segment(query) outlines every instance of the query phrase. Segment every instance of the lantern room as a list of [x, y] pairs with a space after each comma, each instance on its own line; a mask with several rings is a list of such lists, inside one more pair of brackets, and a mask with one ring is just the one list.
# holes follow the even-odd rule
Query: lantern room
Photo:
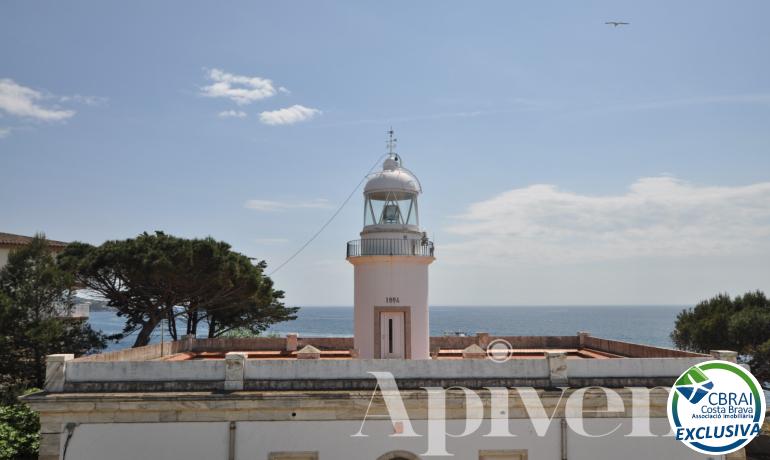
[[393, 231], [420, 234], [419, 221], [418, 196], [421, 192], [421, 187], [419, 181], [413, 173], [403, 167], [401, 157], [394, 153], [390, 153], [384, 162], [381, 171], [373, 174], [369, 178], [364, 189], [364, 228], [362, 234]]

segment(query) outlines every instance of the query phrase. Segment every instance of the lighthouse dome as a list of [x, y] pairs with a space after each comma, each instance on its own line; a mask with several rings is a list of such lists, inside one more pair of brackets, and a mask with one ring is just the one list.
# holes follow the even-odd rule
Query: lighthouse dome
[[421, 188], [420, 183], [416, 176], [408, 170], [402, 166], [400, 157], [395, 154], [391, 154], [383, 163], [383, 167], [382, 171], [370, 175], [368, 180], [364, 188], [364, 193], [372, 199], [387, 199], [389, 195], [391, 199], [401, 199], [408, 195], [410, 196], [421, 193]]

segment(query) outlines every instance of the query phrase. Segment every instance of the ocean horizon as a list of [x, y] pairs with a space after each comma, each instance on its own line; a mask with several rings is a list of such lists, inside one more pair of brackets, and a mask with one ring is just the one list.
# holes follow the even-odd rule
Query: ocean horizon
[[[430, 335], [435, 336], [460, 333], [471, 335], [481, 331], [494, 335], [516, 335], [545, 336], [573, 335], [580, 331], [587, 331], [598, 337], [664, 347], [674, 347], [670, 337], [678, 313], [689, 306], [679, 305], [611, 305], [598, 306], [559, 305], [555, 306], [435, 306], [430, 308]], [[353, 337], [353, 306], [306, 306], [299, 309], [297, 320], [274, 324], [263, 334], [284, 336], [288, 333], [295, 333], [307, 337]], [[91, 311], [89, 322], [93, 328], [112, 335], [121, 332], [125, 321], [112, 310]], [[135, 333], [116, 343], [109, 343], [108, 352], [129, 347], [133, 344]], [[168, 334], [157, 329], [150, 342], [155, 343], [168, 339]], [[200, 324], [198, 336], [205, 337], [207, 330], [205, 324]]]

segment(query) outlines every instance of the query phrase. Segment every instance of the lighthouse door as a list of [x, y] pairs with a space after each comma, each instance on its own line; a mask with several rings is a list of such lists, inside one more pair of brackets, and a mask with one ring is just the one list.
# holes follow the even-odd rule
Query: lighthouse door
[[405, 358], [404, 312], [380, 312], [381, 358]]

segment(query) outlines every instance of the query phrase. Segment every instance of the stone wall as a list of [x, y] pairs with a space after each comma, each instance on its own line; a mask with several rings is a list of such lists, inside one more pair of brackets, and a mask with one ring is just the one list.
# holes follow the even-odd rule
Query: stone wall
[[[211, 424], [213, 430], [222, 423], [326, 421], [328, 426], [340, 421], [362, 421], [368, 410], [369, 417], [388, 413], [380, 394], [373, 398], [371, 392], [316, 392], [271, 393], [267, 392], [201, 393], [71, 394], [51, 394], [39, 393], [23, 398], [31, 407], [40, 413], [42, 434], [40, 460], [59, 459], [65, 443], [72, 432], [81, 447], [73, 449], [73, 453], [99, 438], [87, 438], [85, 427], [107, 424], [120, 429], [110, 435], [114, 440], [130, 435], [135, 429], [148, 429], [147, 433], [170, 430], [173, 423]], [[603, 391], [588, 389], [584, 398], [585, 417], [590, 420], [614, 422], [617, 418], [628, 420], [634, 411], [630, 389], [616, 390], [625, 405], [619, 413], [605, 413], [606, 399]], [[561, 390], [537, 390], [536, 394], [541, 401], [546, 414], [556, 420], [563, 419], [566, 400], [574, 390], [567, 390], [563, 396]], [[428, 392], [404, 390], [400, 393], [410, 420], [426, 420], [428, 413]], [[446, 402], [446, 419], [450, 420], [465, 420], [467, 406], [464, 392], [448, 390]], [[515, 424], [517, 420], [525, 421], [523, 428], [529, 424], [527, 412], [520, 397], [511, 390], [508, 399], [508, 417]], [[659, 389], [650, 391], [650, 416], [665, 421], [667, 390]], [[491, 415], [490, 392], [483, 390], [476, 393], [481, 397], [487, 420]], [[163, 440], [162, 436], [153, 452], [162, 452]], [[111, 456], [116, 452], [102, 452], [102, 458], [118, 458]], [[558, 445], [558, 430], [550, 439]], [[531, 440], [531, 448], [544, 441]], [[480, 446], [490, 441], [478, 440]], [[298, 431], [292, 435], [302, 436]], [[392, 439], [396, 443], [404, 440]], [[522, 428], [521, 433], [529, 432]]]
[[[698, 357], [704, 355], [684, 351], [592, 337], [587, 333], [570, 336], [490, 336], [484, 333], [478, 335], [462, 337], [456, 336], [438, 336], [429, 338], [431, 350], [462, 350], [473, 344], [485, 346], [488, 342], [499, 339], [505, 340], [515, 349], [567, 349], [588, 348], [625, 357], [650, 358]], [[157, 344], [76, 358], [76, 362], [89, 361], [148, 361], [183, 352], [213, 352], [286, 350], [290, 348], [287, 337], [221, 338], [210, 339], [186, 337], [178, 341]], [[320, 350], [353, 350], [353, 337], [298, 337], [297, 341], [298, 349], [310, 345]]]
[[593, 349], [627, 357], [646, 358], [652, 357], [659, 358], [690, 357], [694, 357], [705, 356], [701, 354], [673, 349], [637, 344], [621, 341], [607, 339], [603, 339], [590, 336], [586, 336], [584, 342], [584, 346]]
[[247, 359], [245, 353], [227, 353], [226, 359], [173, 361], [117, 361], [113, 362], [68, 360], [65, 355], [52, 355], [46, 389], [51, 392], [112, 392], [262, 390], [338, 390], [371, 389], [376, 386], [375, 372], [389, 372], [403, 388], [458, 385], [473, 388], [489, 386], [527, 386], [544, 388], [568, 385], [575, 387], [596, 385], [606, 387], [671, 385], [675, 378], [692, 365], [710, 358], [704, 356], [693, 358], [658, 358], [568, 359], [564, 352], [546, 352], [544, 358], [520, 359], [498, 362], [488, 359], [415, 360], [315, 359]]
[[102, 354], [87, 355], [78, 358], [74, 360], [78, 362], [93, 361], [147, 361], [182, 352], [189, 351], [190, 347], [190, 340], [184, 340], [165, 342], [162, 344], [155, 344], [134, 348], [129, 348], [117, 351], [101, 353]]

